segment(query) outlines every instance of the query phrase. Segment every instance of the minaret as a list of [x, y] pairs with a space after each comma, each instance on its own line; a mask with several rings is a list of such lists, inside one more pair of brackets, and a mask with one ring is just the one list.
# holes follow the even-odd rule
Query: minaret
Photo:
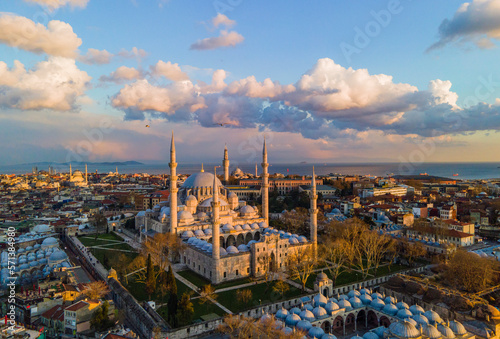
[[261, 190], [262, 198], [262, 214], [265, 221], [267, 225], [269, 222], [269, 218], [268, 214], [269, 208], [269, 202], [268, 187], [269, 189], [268, 180], [269, 175], [268, 173], [268, 169], [267, 150], [266, 141], [264, 137], [263, 152], [263, 161], [261, 165], [263, 170], [262, 177], [262, 192]]
[[313, 166], [312, 182], [311, 186], [310, 205], [310, 240], [312, 244], [314, 257], [318, 256], [317, 255], [317, 215], [318, 211], [317, 206], [317, 199], [318, 197], [316, 189], [316, 184], [314, 168]]
[[204, 167], [202, 162], [201, 167], [201, 171], [199, 171], [203, 173], [204, 171]]
[[172, 130], [171, 146], [170, 153], [170, 161], [169, 165], [170, 169], [170, 233], [176, 234], [177, 222], [177, 191], [178, 193], [177, 182], [176, 169], [177, 165], [176, 160], [175, 149], [174, 134]]
[[88, 175], [87, 168], [87, 164], [85, 164], [85, 181], [87, 185], [88, 183]]
[[72, 172], [72, 167], [71, 162], [69, 168], [69, 174], [71, 180]]
[[257, 179], [258, 175], [258, 166], [256, 162], [255, 167], [255, 176]]
[[117, 176], [118, 174], [118, 170], [116, 165], [115, 172]]
[[216, 167], [214, 167], [214, 176], [213, 191], [212, 206], [213, 226], [212, 233], [212, 256], [213, 260], [212, 279], [213, 282], [218, 283], [219, 281], [219, 276], [218, 272], [220, 255], [220, 237], [219, 232], [220, 222], [219, 217], [220, 207], [218, 187], [217, 182]]
[[224, 153], [224, 159], [222, 163], [224, 170], [224, 181], [226, 185], [229, 181], [229, 163], [227, 146], [225, 146]]

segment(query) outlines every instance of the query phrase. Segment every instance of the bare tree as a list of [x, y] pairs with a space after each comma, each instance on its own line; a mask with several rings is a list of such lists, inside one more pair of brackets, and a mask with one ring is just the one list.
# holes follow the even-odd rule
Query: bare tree
[[214, 301], [218, 298], [218, 296], [215, 292], [215, 288], [210, 284], [203, 286], [200, 292], [200, 296], [199, 300], [200, 304], [206, 304], [208, 305]]
[[307, 281], [309, 277], [312, 273], [318, 262], [317, 257], [315, 257], [313, 251], [312, 246], [308, 246], [304, 248], [298, 248], [293, 252], [289, 255], [288, 264], [287, 266], [290, 274], [290, 278], [299, 281], [302, 287], [302, 290], [305, 291]]
[[156, 271], [156, 278], [164, 271], [167, 269], [170, 264], [170, 259], [178, 255], [179, 252], [183, 245], [180, 240], [181, 239], [174, 234], [168, 233], [158, 233], [153, 237], [146, 240], [143, 244], [141, 251], [141, 256], [147, 258], [148, 254], [151, 254], [151, 258], [154, 265], [158, 268]]
[[336, 280], [341, 273], [348, 270], [345, 265], [349, 265], [349, 259], [352, 255], [348, 252], [351, 250], [351, 246], [342, 238], [340, 238], [333, 240], [328, 240], [319, 248], [321, 248], [320, 252], [323, 253], [323, 257], [326, 264], [331, 277], [335, 285]]
[[252, 298], [252, 291], [249, 289], [244, 289], [242, 290], [237, 290], [236, 292], [237, 301], [243, 304], [247, 304]]
[[86, 284], [84, 291], [83, 289], [83, 294], [84, 294], [91, 299], [96, 300], [100, 299], [106, 295], [110, 292], [108, 285], [103, 281], [95, 281], [90, 283]]
[[290, 288], [289, 284], [285, 281], [285, 277], [281, 274], [280, 274], [278, 279], [274, 285], [273, 288], [273, 290], [279, 292], [282, 298], [284, 297], [284, 295]]

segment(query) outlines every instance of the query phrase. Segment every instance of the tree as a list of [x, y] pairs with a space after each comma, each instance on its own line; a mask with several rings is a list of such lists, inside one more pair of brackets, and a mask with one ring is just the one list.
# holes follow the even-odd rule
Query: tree
[[158, 269], [156, 273], [156, 278], [158, 278], [159, 274], [167, 268], [170, 264], [170, 258], [176, 257], [183, 245], [180, 240], [181, 239], [174, 234], [168, 233], [157, 233], [153, 238], [148, 237], [147, 240], [143, 244], [141, 251], [141, 255], [145, 257], [151, 255], [152, 262]]
[[177, 326], [177, 319], [176, 315], [177, 311], [178, 304], [177, 306], [178, 301], [177, 294], [177, 287], [175, 277], [171, 266], [169, 266], [169, 270], [167, 275], [167, 279], [170, 293], [169, 294], [169, 298], [167, 303], [168, 315], [168, 319], [170, 323], [174, 326]]
[[290, 334], [285, 334], [279, 327], [275, 326], [274, 320], [271, 318], [262, 321], [242, 316], [234, 315], [227, 315], [224, 319], [223, 323], [218, 327], [217, 331], [230, 338], [260, 339], [267, 338], [282, 339], [287, 338], [296, 339], [305, 337], [306, 333], [300, 330], [296, 330]]
[[108, 223], [108, 222], [105, 216], [101, 213], [96, 213], [91, 223], [92, 225], [95, 229], [95, 240], [97, 240], [98, 234], [107, 227]]
[[279, 292], [282, 299], [284, 296], [284, 295], [290, 288], [289, 284], [287, 283], [282, 275], [280, 275], [278, 280], [276, 282], [273, 287], [273, 290]]
[[106, 300], [102, 305], [101, 307], [97, 308], [98, 309], [94, 312], [90, 321], [91, 327], [99, 331], [102, 331], [112, 326], [113, 322], [109, 319], [109, 304]]
[[312, 246], [309, 246], [305, 248], [297, 248], [295, 252], [292, 252], [289, 256], [288, 262], [287, 266], [290, 274], [290, 278], [299, 281], [302, 287], [302, 291], [305, 291], [307, 281], [309, 277], [312, 273], [318, 261], [313, 252]]
[[180, 302], [179, 300], [178, 307], [176, 316], [178, 323], [178, 325], [181, 326], [187, 325], [191, 323], [194, 312], [194, 309], [193, 304], [191, 301], [191, 293], [185, 292], [181, 297]]
[[112, 257], [110, 263], [111, 267], [115, 268], [120, 277], [125, 279], [125, 283], [128, 284], [128, 276], [127, 274], [129, 270], [130, 266], [129, 259], [125, 254], [121, 253], [119, 255], [115, 256]]
[[89, 298], [93, 300], [98, 300], [107, 295], [110, 291], [107, 284], [103, 281], [95, 281], [90, 283], [86, 284], [84, 291], [83, 289], [83, 294], [87, 296]]
[[165, 271], [161, 272], [161, 273], [159, 277], [159, 284], [157, 285], [157, 289], [159, 290], [161, 297], [162, 303], [164, 300], [164, 298], [168, 293], [170, 289], [169, 283], [168, 280], [168, 273]]
[[348, 270], [345, 265], [349, 265], [349, 259], [352, 255], [348, 252], [352, 249], [343, 238], [339, 238], [334, 240], [328, 239], [325, 244], [320, 245], [320, 253], [323, 253], [323, 257], [326, 262], [327, 268], [335, 286], [336, 280], [341, 273]]
[[408, 240], [405, 244], [404, 252], [407, 259], [410, 265], [412, 265], [415, 259], [419, 257], [424, 256], [427, 252], [425, 248], [422, 244], [422, 243], [416, 241], [414, 242], [408, 242]]
[[208, 311], [208, 306], [211, 302], [217, 300], [218, 296], [215, 292], [215, 288], [210, 284], [206, 285], [204, 285], [201, 290], [200, 295], [199, 303], [201, 304], [205, 304], [207, 305], [207, 309]]
[[240, 290], [240, 289], [236, 291], [236, 296], [239, 303], [246, 304], [252, 299], [252, 293], [250, 289], [246, 289]]
[[151, 294], [155, 292], [156, 288], [156, 282], [155, 269], [153, 266], [152, 262], [151, 255], [148, 255], [147, 265], [146, 270], [146, 279], [145, 283], [146, 291], [149, 295], [149, 299], [151, 299]]

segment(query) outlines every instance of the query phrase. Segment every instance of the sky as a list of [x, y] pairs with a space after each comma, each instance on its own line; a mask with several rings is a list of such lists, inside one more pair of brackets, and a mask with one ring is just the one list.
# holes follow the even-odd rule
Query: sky
[[270, 162], [289, 163], [304, 161], [332, 163], [367, 162], [500, 162], [500, 70], [498, 66], [500, 30], [500, 0], [446, 1], [424, 0], [346, 0], [288, 1], [234, 0], [3, 0], [0, 7], [0, 165], [46, 161], [50, 162], [135, 160], [147, 163], [167, 163], [169, 156], [170, 135], [174, 131], [179, 162], [206, 162], [222, 160], [224, 145], [228, 147], [230, 159], [252, 164], [259, 161], [264, 136], [268, 144]]

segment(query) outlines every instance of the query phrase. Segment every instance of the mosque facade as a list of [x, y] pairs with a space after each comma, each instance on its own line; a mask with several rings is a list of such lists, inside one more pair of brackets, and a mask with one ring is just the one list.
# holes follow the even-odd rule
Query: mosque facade
[[[139, 212], [136, 217], [136, 226], [142, 234], [151, 235], [169, 232], [175, 234], [181, 238], [185, 245], [181, 251], [179, 261], [191, 270], [207, 278], [214, 284], [247, 277], [259, 277], [270, 271], [277, 272], [286, 270], [290, 255], [297, 251], [309, 248], [316, 249], [317, 229], [317, 211], [316, 204], [317, 198], [313, 174], [313, 188], [311, 194], [311, 234], [310, 238], [275, 230], [268, 226], [269, 218], [269, 195], [267, 147], [265, 140], [263, 147], [261, 184], [262, 204], [262, 215], [256, 208], [239, 201], [237, 195], [226, 188], [214, 173], [205, 172], [202, 166], [201, 171], [188, 177], [178, 189], [177, 184], [175, 140], [172, 133], [170, 156], [170, 192], [169, 201], [161, 202], [152, 209]], [[226, 146], [222, 163], [225, 182], [229, 180], [229, 158]]]

